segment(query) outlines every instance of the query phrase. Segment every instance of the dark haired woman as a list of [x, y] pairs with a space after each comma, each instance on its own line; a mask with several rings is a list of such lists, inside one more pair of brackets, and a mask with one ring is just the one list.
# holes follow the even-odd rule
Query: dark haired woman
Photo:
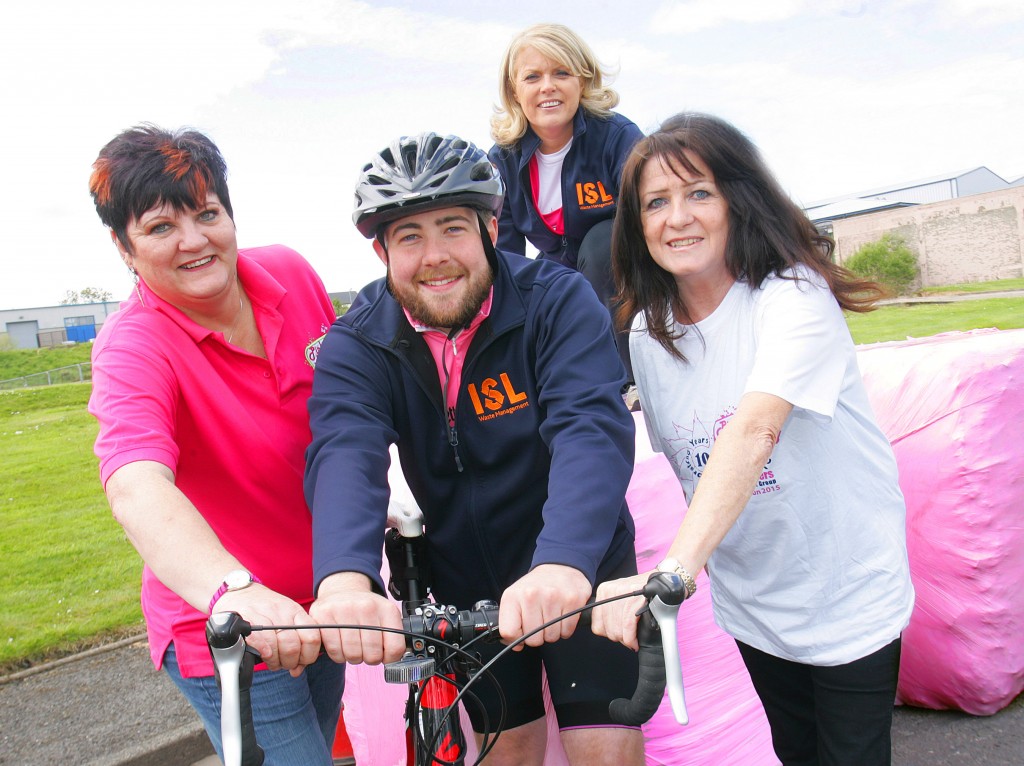
[[[124, 262], [136, 277], [136, 291], [104, 325], [93, 350], [93, 392], [89, 407], [101, 425], [95, 448], [105, 491], [113, 512], [144, 561], [142, 600], [153, 664], [165, 670], [199, 714], [220, 755], [219, 699], [203, 631], [211, 611], [235, 611], [254, 624], [304, 624], [312, 598], [312, 526], [302, 491], [304, 451], [310, 439], [306, 406], [318, 348], [335, 315], [320, 279], [298, 254], [282, 245], [238, 250], [224, 160], [210, 138], [191, 130], [171, 132], [147, 125], [125, 130], [106, 145], [95, 162], [89, 185], [97, 210]], [[252, 693], [256, 735], [267, 753], [266, 764], [332, 764], [331, 746], [340, 708], [344, 668], [319, 655], [318, 631], [262, 631], [249, 638], [268, 668], [256, 673]]]
[[[845, 764], [867, 766], [890, 763], [890, 727], [898, 674], [901, 630], [908, 624], [914, 601], [905, 545], [905, 510], [893, 454], [869, 407], [842, 310], [868, 311], [880, 292], [831, 262], [832, 241], [820, 235], [769, 173], [752, 142], [732, 126], [706, 114], [681, 114], [637, 144], [625, 168], [612, 244], [624, 320], [635, 315], [630, 343], [637, 385], [652, 444], [670, 460], [688, 500], [688, 511], [659, 570], [678, 572], [692, 593], [695, 575], [707, 566], [717, 624], [735, 638], [771, 725], [774, 747], [783, 764]], [[594, 631], [635, 647], [635, 602], [629, 600], [601, 608], [594, 618]], [[637, 589], [646, 574], [600, 586], [598, 598]]]

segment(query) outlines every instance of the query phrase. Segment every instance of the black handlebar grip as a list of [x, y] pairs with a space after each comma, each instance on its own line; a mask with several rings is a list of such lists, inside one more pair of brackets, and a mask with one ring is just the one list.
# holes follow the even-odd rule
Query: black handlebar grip
[[255, 650], [247, 646], [241, 662], [239, 685], [239, 699], [241, 728], [242, 758], [241, 766], [262, 766], [265, 759], [264, 752], [257, 742], [254, 725], [251, 698], [251, 689], [254, 666], [260, 658]]
[[613, 721], [623, 726], [638, 726], [649, 720], [657, 710], [663, 698], [666, 684], [665, 675], [665, 664], [659, 628], [655, 619], [648, 610], [641, 615], [638, 623], [639, 665], [639, 678], [637, 687], [631, 699], [615, 699], [609, 705], [609, 714]]

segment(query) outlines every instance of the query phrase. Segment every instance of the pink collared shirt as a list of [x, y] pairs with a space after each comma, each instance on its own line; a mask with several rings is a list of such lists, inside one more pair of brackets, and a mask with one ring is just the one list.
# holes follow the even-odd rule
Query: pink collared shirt
[[[304, 452], [310, 440], [306, 403], [311, 391], [313, 367], [321, 342], [335, 317], [333, 306], [318, 276], [300, 255], [280, 245], [239, 251], [238, 273], [251, 302], [267, 356], [265, 360], [226, 343], [222, 334], [205, 329], [140, 284], [141, 297], [135, 294], [104, 324], [93, 349], [93, 390], [89, 408], [101, 425], [95, 448], [103, 484], [119, 468], [134, 461], [157, 461], [175, 474], [175, 483], [210, 524], [223, 546], [270, 588], [307, 606], [312, 600], [312, 523], [303, 495]], [[193, 608], [144, 567], [142, 597], [153, 663], [159, 668], [167, 646], [173, 641], [181, 671], [185, 677], [212, 675], [213, 669], [205, 641], [204, 626], [207, 615]]]
[[493, 285], [479, 311], [467, 327], [457, 333], [449, 342], [447, 333], [424, 325], [418, 322], [403, 308], [406, 317], [414, 329], [421, 334], [431, 353], [436, 365], [442, 392], [445, 398], [446, 409], [450, 423], [455, 419], [453, 415], [465, 359], [465, 352], [469, 347], [480, 325], [489, 316], [493, 298]]

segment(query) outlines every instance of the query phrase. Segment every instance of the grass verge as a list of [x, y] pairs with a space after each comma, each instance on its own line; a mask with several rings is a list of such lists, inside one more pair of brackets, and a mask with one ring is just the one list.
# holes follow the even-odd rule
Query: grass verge
[[92, 387], [86, 383], [0, 393], [0, 447], [5, 458], [0, 462], [0, 522], [4, 530], [0, 545], [3, 568], [0, 578], [0, 673], [7, 673], [111, 638], [143, 629], [138, 601], [140, 560], [111, 514], [100, 486], [92, 446], [98, 427], [85, 408]]
[[69, 346], [61, 346], [50, 348], [9, 350], [0, 352], [0, 380], [8, 380], [73, 365], [91, 362], [92, 343], [82, 343]]
[[1012, 290], [1024, 290], [1024, 278], [1014, 278], [1001, 280], [971, 283], [964, 283], [952, 285], [923, 288], [917, 293], [923, 296], [947, 294], [955, 294], [993, 292]]
[[847, 322], [855, 343], [860, 344], [925, 337], [945, 332], [970, 330], [995, 327], [1004, 330], [1024, 327], [1024, 295], [1013, 298], [992, 298], [943, 303], [892, 304], [883, 306], [867, 314], [847, 313]]

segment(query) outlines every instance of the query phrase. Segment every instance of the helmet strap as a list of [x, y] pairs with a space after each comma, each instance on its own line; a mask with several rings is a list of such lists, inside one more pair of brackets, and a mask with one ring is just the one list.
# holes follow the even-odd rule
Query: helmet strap
[[487, 227], [489, 216], [485, 219], [485, 213], [478, 211], [479, 225], [482, 243], [487, 260], [495, 274], [498, 268], [498, 261], [496, 251], [493, 243], [489, 235]]

